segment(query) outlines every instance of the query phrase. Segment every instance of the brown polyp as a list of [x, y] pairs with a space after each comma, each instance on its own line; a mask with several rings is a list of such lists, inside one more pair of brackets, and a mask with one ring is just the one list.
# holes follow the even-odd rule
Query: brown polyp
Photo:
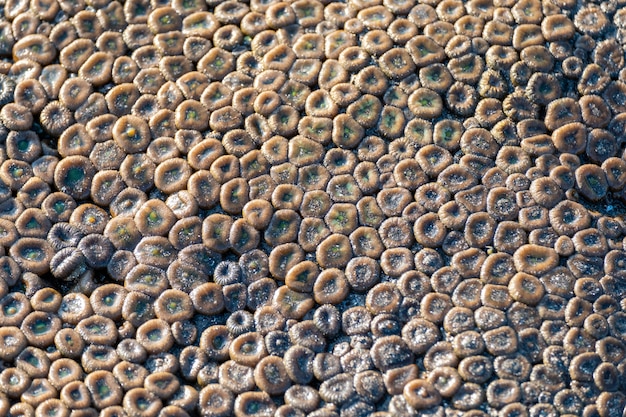
[[178, 391], [180, 384], [177, 378], [171, 372], [157, 372], [151, 374], [146, 377], [144, 385], [147, 390], [162, 399], [169, 399]]
[[[42, 69], [42, 65], [30, 59], [26, 59], [24, 60], [20, 60], [12, 65], [10, 69], [6, 69], [2, 72], [6, 74], [16, 77], [16, 82], [20, 82], [26, 79], [37, 79], [41, 75]], [[3, 27], [5, 31], [10, 30], [9, 26], [5, 24]]]
[[441, 396], [432, 384], [426, 380], [418, 379], [414, 379], [405, 386], [403, 392], [404, 397], [409, 405], [415, 409], [419, 410], [431, 408], [441, 403]]
[[279, 311], [273, 307], [268, 305], [264, 305], [257, 308], [254, 315], [255, 325], [256, 331], [257, 331], [264, 336], [273, 331], [277, 331], [283, 328], [285, 324], [285, 319]]
[[396, 286], [388, 283], [381, 283], [377, 284], [369, 290], [366, 299], [366, 306], [373, 314], [394, 313], [398, 311], [402, 297]]
[[32, 346], [28, 346], [21, 351], [15, 359], [14, 361], [17, 371], [9, 372], [3, 376], [17, 375], [20, 380], [15, 388], [17, 392], [14, 392], [18, 395], [29, 387], [31, 378], [39, 378], [46, 377], [50, 369], [50, 361], [45, 352]]
[[22, 402], [21, 404], [26, 404], [30, 405], [34, 407], [43, 402], [49, 399], [56, 397], [57, 393], [56, 389], [53, 387], [47, 379], [38, 378], [33, 380], [30, 386], [27, 390], [23, 392], [20, 398]]
[[41, 209], [35, 208], [26, 208], [17, 218], [15, 221], [15, 227], [18, 233], [23, 237], [46, 238], [46, 237], [52, 225]]
[[463, 6], [460, 1], [452, 0], [445, 0], [437, 5], [436, 10], [437, 15], [439, 19], [444, 21], [453, 23], [466, 14]]
[[275, 292], [272, 301], [272, 305], [276, 308], [288, 319], [300, 319], [313, 307], [314, 301], [307, 293], [301, 293], [291, 290], [286, 286], [278, 288]]
[[294, 385], [285, 390], [285, 402], [290, 405], [304, 412], [312, 412], [318, 408], [320, 399], [317, 390], [305, 385]]
[[439, 393], [442, 397], [447, 398], [452, 397], [460, 387], [462, 382], [461, 378], [455, 368], [447, 366], [444, 366], [433, 370], [428, 376], [428, 380]]
[[170, 405], [174, 405], [188, 411], [192, 411], [194, 407], [198, 404], [198, 391], [190, 385], [182, 385], [176, 392], [169, 401]]
[[159, 319], [152, 319], [138, 327], [136, 337], [139, 343], [150, 353], [156, 353], [166, 351], [171, 348], [174, 342], [168, 323]]
[[83, 352], [81, 356], [81, 365], [87, 374], [97, 370], [112, 370], [114, 367], [120, 360], [114, 348], [110, 346], [100, 345], [88, 345]]
[[52, 288], [47, 287], [37, 291], [31, 298], [31, 304], [34, 310], [48, 312], [52, 313], [57, 311], [60, 306], [62, 298], [61, 294]]
[[320, 304], [339, 304], [348, 295], [349, 289], [347, 280], [342, 270], [331, 268], [330, 269], [326, 269], [320, 273], [315, 281], [313, 288], [313, 294], [316, 301]]
[[0, 340], [2, 340], [4, 348], [0, 350], [0, 357], [5, 361], [12, 361], [22, 350], [28, 346], [28, 341], [25, 335], [18, 327], [12, 326], [4, 326], [0, 331]]
[[260, 241], [260, 233], [249, 223], [243, 219], [239, 219], [234, 222], [229, 235], [229, 242], [232, 248], [235, 253], [242, 254], [252, 250], [257, 247]]
[[0, 119], [7, 128], [18, 131], [24, 131], [31, 128], [33, 121], [33, 117], [28, 110], [28, 108], [22, 105], [14, 103], [9, 103], [4, 106], [0, 113]]
[[123, 37], [121, 33], [117, 31], [112, 31], [110, 30], [103, 33], [96, 41], [96, 45], [99, 50], [103, 52], [109, 53], [115, 57], [122, 56], [126, 53], [126, 46], [124, 42]]
[[302, 167], [298, 169], [298, 186], [305, 192], [316, 190], [322, 190], [326, 188], [330, 179], [331, 175], [325, 167], [319, 164], [314, 164]]
[[191, 216], [179, 220], [173, 225], [168, 234], [168, 239], [176, 249], [181, 250], [191, 245], [202, 243], [202, 220], [196, 216], [191, 217]]
[[15, 221], [24, 209], [24, 205], [18, 200], [13, 198], [9, 198], [9, 199], [0, 204], [0, 210], [4, 219], [11, 221]]
[[[455, 27], [449, 22], [438, 21], [428, 24], [424, 29], [424, 34], [432, 38], [440, 46], [445, 47], [450, 40], [455, 36]], [[389, 34], [396, 43], [404, 44], [414, 36], [417, 34], [416, 27], [409, 21], [402, 19], [398, 19], [400, 22], [394, 26], [393, 23], [388, 29]]]
[[228, 352], [232, 337], [229, 333], [228, 329], [224, 326], [212, 326], [203, 332], [200, 338], [200, 348], [204, 350], [208, 356], [209, 359], [222, 361], [227, 359], [229, 355]]
[[[109, 112], [117, 116], [129, 115], [133, 107], [141, 96], [139, 90], [132, 83], [120, 83], [109, 91], [105, 96], [105, 99]], [[129, 140], [139, 140], [139, 138], [133, 138], [130, 136], [135, 136], [129, 134]], [[118, 132], [120, 135], [125, 127], [123, 127]], [[147, 131], [147, 126], [145, 128]]]
[[394, 217], [386, 220], [382, 223], [378, 231], [383, 243], [387, 248], [398, 247], [408, 247], [414, 242], [409, 223], [398, 217]]
[[244, 279], [250, 282], [256, 281], [267, 276], [269, 269], [269, 264], [268, 255], [262, 251], [257, 249], [242, 255], [239, 261], [239, 265], [241, 269]]
[[33, 113], [39, 113], [45, 106], [48, 102], [47, 96], [45, 90], [41, 84], [41, 83], [33, 79], [22, 80], [15, 88], [14, 100], [17, 105], [31, 109]]
[[12, 245], [9, 252], [12, 257], [24, 271], [32, 272], [38, 274], [46, 273], [49, 269], [49, 262], [53, 255], [53, 249], [47, 241], [39, 238], [20, 238]]
[[477, 327], [481, 330], [485, 331], [499, 328], [506, 323], [506, 315], [503, 310], [491, 307], [482, 306], [477, 309], [475, 313], [475, 319]]
[[545, 39], [550, 42], [554, 41], [569, 40], [572, 38], [575, 32], [575, 27], [571, 20], [565, 14], [557, 14], [549, 16], [542, 20], [541, 27], [542, 33]]
[[199, 394], [199, 404], [202, 409], [212, 413], [217, 417], [225, 417], [231, 414], [232, 412], [234, 401], [234, 395], [229, 389], [225, 388], [218, 384], [209, 384], [202, 389]]
[[133, 388], [125, 393], [123, 400], [123, 408], [126, 413], [130, 415], [140, 415], [150, 417], [156, 417], [163, 406], [161, 399], [159, 398], [153, 393], [144, 388]]
[[446, 228], [435, 213], [427, 213], [420, 217], [416, 222], [413, 229], [415, 238], [418, 243], [424, 246], [434, 248], [440, 245], [445, 237], [446, 233]]
[[231, 360], [229, 360], [220, 365], [219, 370], [219, 381], [222, 386], [237, 394], [248, 391], [251, 391], [255, 385], [253, 377], [253, 368], [239, 364]]
[[[394, 395], [401, 395], [404, 388], [409, 382], [416, 379], [418, 375], [418, 369], [415, 364], [409, 364], [411, 365], [397, 366], [385, 371], [383, 378], [384, 387], [389, 394]], [[384, 355], [384, 351], [378, 353]], [[393, 347], [393, 343], [388, 343]]]
[[[165, 34], [158, 34], [155, 36], [150, 32], [150, 28], [144, 24], [129, 24], [124, 30], [122, 36], [125, 43], [131, 50], [135, 50], [143, 46], [148, 45], [154, 41], [155, 45], [160, 53], [164, 55], [171, 55], [173, 51], [179, 51], [175, 54], [180, 54], [182, 51], [182, 39], [176, 43], [178, 31], [172, 31], [172, 33], [167, 39]], [[168, 46], [165, 39], [172, 40], [172, 45]], [[101, 42], [99, 38], [97, 42]]]
[[126, 46], [123, 38], [121, 33], [117, 32], [107, 31], [102, 34], [96, 41], [96, 46], [100, 51], [109, 53], [116, 57], [125, 55], [126, 50]]
[[90, 393], [84, 382], [80, 381], [72, 381], [65, 385], [60, 392], [60, 398], [64, 405], [72, 409], [80, 409], [88, 407], [91, 405]]
[[493, 242], [493, 237], [497, 226], [495, 221], [488, 213], [482, 212], [470, 214], [467, 219], [464, 232], [466, 240], [470, 246], [482, 248], [488, 246]]

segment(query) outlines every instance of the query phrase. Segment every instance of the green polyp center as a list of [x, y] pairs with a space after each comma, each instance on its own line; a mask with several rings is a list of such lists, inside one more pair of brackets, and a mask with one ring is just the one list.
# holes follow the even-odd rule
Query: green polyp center
[[541, 83], [539, 87], [539, 92], [544, 93], [548, 93], [552, 91], [552, 86], [548, 83]]
[[97, 382], [97, 391], [99, 396], [103, 398], [108, 396], [112, 393], [111, 392], [110, 388], [106, 385], [105, 381], [101, 380]]
[[261, 409], [261, 405], [259, 402], [255, 401], [248, 401], [246, 405], [246, 412], [250, 414], [255, 414]]
[[4, 314], [7, 316], [12, 316], [18, 313], [19, 309], [18, 306], [19, 304], [14, 300], [5, 305], [3, 309]]
[[347, 213], [345, 212], [339, 212], [335, 215], [334, 219], [335, 223], [339, 224], [341, 225], [346, 223], [348, 219]]
[[591, 176], [587, 176], [586, 181], [588, 185], [592, 188], [595, 193], [601, 194], [602, 192], [602, 185], [600, 181], [596, 176], [590, 175]]
[[72, 390], [70, 394], [71, 398], [75, 400], [78, 400], [82, 398], [82, 396], [79, 390], [77, 388], [76, 390]]
[[141, 315], [147, 311], [147, 303], [143, 301], [139, 301], [135, 306], [135, 308], [134, 310], [136, 313]]
[[239, 201], [240, 195], [241, 190], [237, 187], [231, 191], [231, 201], [234, 202], [234, 203]]
[[220, 68], [224, 65], [225, 61], [220, 57], [216, 57], [214, 61], [213, 62], [212, 66], [216, 68]]
[[248, 355], [253, 354], [256, 352], [256, 345], [253, 341], [249, 341], [242, 344], [241, 348], [241, 352], [244, 354]]
[[424, 45], [419, 45], [417, 49], [421, 56], [424, 57], [428, 55], [431, 51]]
[[149, 402], [146, 398], [142, 397], [138, 399], [137, 398], [136, 406], [141, 410], [145, 410], [149, 407], [150, 403]]
[[43, 251], [41, 249], [37, 248], [25, 248], [21, 253], [23, 258], [32, 261], [38, 261], [42, 259], [43, 259], [44, 255]]
[[150, 224], [155, 224], [161, 221], [161, 218], [156, 210], [152, 210], [148, 215], [147, 219]]
[[286, 220], [280, 220], [277, 225], [277, 227], [276, 227], [279, 232], [282, 233], [286, 232], [289, 228], [289, 222]]
[[27, 223], [26, 226], [27, 229], [36, 229], [40, 228], [40, 225], [35, 218], [31, 218]]
[[191, 227], [187, 228], [183, 228], [181, 231], [181, 235], [185, 236], [189, 236], [193, 235], [194, 231], [195, 230]]
[[156, 329], [149, 331], [147, 334], [148, 339], [153, 342], [161, 340], [162, 336], [160, 329]]
[[328, 103], [327, 103], [325, 98], [318, 100], [317, 104], [316, 102], [316, 107], [319, 109], [324, 109], [328, 107]]
[[540, 256], [534, 255], [530, 255], [526, 257], [527, 262], [532, 265], [536, 265], [540, 264], [545, 261], [545, 258]]
[[304, 271], [296, 276], [296, 280], [299, 282], [303, 282], [304, 283], [308, 282], [309, 277], [310, 275], [309, 271]]
[[50, 325], [51, 323], [47, 320], [43, 319], [39, 319], [35, 321], [31, 327], [32, 331], [36, 334], [39, 335], [43, 334], [50, 330]]
[[74, 341], [72, 337], [68, 335], [65, 338], [65, 343], [69, 345], [69, 346], [73, 346], [74, 345]]
[[67, 171], [66, 178], [69, 183], [74, 184], [75, 184], [85, 179], [85, 173], [82, 168], [76, 167], [72, 167]]
[[92, 325], [87, 326], [87, 330], [92, 334], [96, 335], [105, 333], [106, 329], [105, 326], [103, 326], [97, 323], [90, 324]]
[[[141, 277], [141, 282], [142, 282], [147, 285], [154, 285], [157, 281], [156, 277], [153, 275], [143, 275], [145, 276]], [[137, 304], [138, 308], [145, 308], [145, 304], [144, 306], [142, 302], [138, 303]], [[158, 255], [158, 250], [156, 253], [152, 251], [152, 255]]]
[[130, 236], [129, 230], [124, 226], [118, 226], [120, 227], [116, 228], [115, 232], [118, 237], [122, 239], [128, 239]]
[[103, 299], [103, 303], [108, 306], [112, 306], [114, 304], [116, 296], [115, 298], [113, 295], [109, 294], [110, 295], [106, 295]]
[[24, 152], [27, 150], [28, 150], [30, 143], [28, 140], [19, 140], [17, 144], [18, 150], [22, 152]]
[[[282, 124], [286, 124], [288, 123], [290, 118], [288, 114], [282, 114], [280, 117], [280, 121]], [[324, 107], [323, 105], [322, 107]]]
[[329, 255], [330, 256], [334, 258], [339, 257], [341, 254], [341, 249], [342, 251], [341, 245], [337, 244], [330, 246], [328, 253]]
[[224, 346], [226, 342], [226, 338], [225, 337], [221, 335], [217, 335], [213, 340], [212, 344], [215, 349], [222, 349]]
[[385, 118], [385, 123], [387, 127], [389, 127], [393, 126], [396, 122], [396, 115], [392, 113], [388, 114], [387, 114]]
[[248, 168], [252, 170], [256, 170], [256, 169], [260, 168], [260, 165], [258, 161], [256, 160], [255, 160], [251, 162]]
[[181, 302], [180, 300], [170, 299], [168, 303], [167, 304], [167, 308], [170, 313], [174, 313], [178, 312], [182, 310]]
[[187, 109], [185, 115], [186, 119], [191, 120], [197, 120], [198, 118], [198, 114], [195, 110], [191, 109]]
[[106, 350], [102, 350], [94, 352], [94, 357], [99, 360], [104, 360], [107, 358], [107, 354]]
[[10, 173], [13, 178], [18, 178], [24, 175], [24, 169], [20, 167], [14, 166], [13, 165], [10, 169]]
[[45, 386], [41, 383], [33, 383], [30, 388], [33, 395], [34, 394], [36, 396], [43, 394], [44, 394], [48, 391]]
[[9, 379], [9, 384], [14, 386], [15, 385], [19, 384], [20, 380], [21, 379], [14, 374], [12, 374]]
[[432, 104], [432, 102], [430, 98], [421, 98], [419, 102], [421, 106], [426, 107], [430, 107]]

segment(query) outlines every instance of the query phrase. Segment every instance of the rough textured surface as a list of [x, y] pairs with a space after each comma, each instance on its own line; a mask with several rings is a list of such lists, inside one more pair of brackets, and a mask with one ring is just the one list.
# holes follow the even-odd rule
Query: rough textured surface
[[6, 0], [0, 16], [0, 415], [18, 416], [443, 416], [622, 416], [626, 403], [626, 257], [625, 238], [626, 136], [626, 5], [623, 1], [513, 0], [350, 0], [346, 3], [319, 1], [109, 0]]

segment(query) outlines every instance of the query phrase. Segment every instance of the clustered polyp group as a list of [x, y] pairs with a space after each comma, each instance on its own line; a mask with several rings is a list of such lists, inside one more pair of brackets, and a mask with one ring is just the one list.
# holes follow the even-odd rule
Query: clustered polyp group
[[621, 417], [626, 404], [626, 83], [626, 4], [621, 0], [348, 0], [344, 3], [325, 0], [5, 0], [0, 17], [0, 415], [32, 417], [183, 417], [300, 417], [420, 416], [507, 417], [572, 416]]

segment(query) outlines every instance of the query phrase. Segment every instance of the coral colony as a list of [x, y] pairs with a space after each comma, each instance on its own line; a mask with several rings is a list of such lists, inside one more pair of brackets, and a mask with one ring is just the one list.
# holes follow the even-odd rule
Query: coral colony
[[626, 11], [625, 0], [226, 0], [3, 0], [0, 17], [0, 415], [15, 417], [303, 417], [559, 417], [622, 417], [626, 402]]

